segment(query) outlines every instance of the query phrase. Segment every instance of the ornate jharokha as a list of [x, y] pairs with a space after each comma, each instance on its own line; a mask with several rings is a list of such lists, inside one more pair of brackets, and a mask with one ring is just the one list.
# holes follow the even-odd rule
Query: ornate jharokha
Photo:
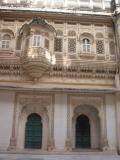
[[19, 35], [20, 38], [21, 36], [22, 44], [22, 53], [21, 62], [24, 70], [32, 77], [36, 79], [36, 78], [40, 78], [44, 73], [50, 70], [51, 66], [54, 62], [54, 56], [52, 52], [51, 54], [50, 47], [50, 38], [54, 38], [55, 34], [55, 29], [50, 25], [44, 19], [40, 18], [35, 18], [28, 24], [24, 24], [20, 30]]

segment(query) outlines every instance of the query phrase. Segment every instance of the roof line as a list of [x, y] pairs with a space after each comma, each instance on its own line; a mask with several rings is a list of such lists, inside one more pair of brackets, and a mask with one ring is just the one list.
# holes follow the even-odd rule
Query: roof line
[[103, 15], [107, 16], [111, 16], [113, 14], [111, 12], [107, 13], [103, 12], [105, 13], [101, 12], [89, 11], [83, 11], [71, 9], [70, 10], [68, 9], [57, 9], [43, 8], [31, 8], [19, 7], [21, 8], [13, 7], [6, 7], [0, 6], [0, 10], [8, 10], [12, 11], [10, 10], [19, 11], [28, 11], [43, 12], [48, 12], [59, 13], [57, 12], [62, 13], [66, 13], [70, 14], [68, 13], [73, 14], [82, 14], [89, 15], [87, 14], [91, 15], [89, 14], [94, 15], [98, 15], [103, 16], [101, 15], [105, 16]]

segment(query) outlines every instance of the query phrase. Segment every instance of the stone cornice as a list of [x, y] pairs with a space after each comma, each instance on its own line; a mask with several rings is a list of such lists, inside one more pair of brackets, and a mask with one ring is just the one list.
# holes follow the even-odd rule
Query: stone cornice
[[[86, 18], [87, 20], [87, 22], [95, 23], [99, 22], [97, 23], [104, 23], [113, 25], [112, 24], [112, 16], [109, 12], [109, 14], [98, 14], [95, 12], [91, 13], [91, 14], [86, 12], [86, 13], [83, 12], [79, 13], [73, 12], [72, 14], [69, 10], [68, 14], [67, 12], [60, 13], [59, 11], [59, 15], [55, 10], [54, 12], [50, 11], [38, 10], [40, 11], [28, 10], [29, 11], [25, 10], [26, 11], [22, 10], [12, 10], [0, 9], [0, 19], [15, 20], [21, 20], [25, 21], [26, 19], [30, 19], [31, 21], [31, 18], [38, 17], [43, 17], [44, 19], [61, 20], [65, 21], [68, 20], [73, 21], [73, 20], [77, 22], [86, 22]], [[92, 15], [92, 19], [91, 17]]]

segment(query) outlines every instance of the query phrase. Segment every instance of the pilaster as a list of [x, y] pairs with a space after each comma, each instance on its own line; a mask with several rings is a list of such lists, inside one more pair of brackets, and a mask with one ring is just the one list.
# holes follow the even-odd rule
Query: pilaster
[[117, 134], [117, 149], [120, 155], [120, 92], [119, 92], [117, 93], [116, 94], [116, 120]]

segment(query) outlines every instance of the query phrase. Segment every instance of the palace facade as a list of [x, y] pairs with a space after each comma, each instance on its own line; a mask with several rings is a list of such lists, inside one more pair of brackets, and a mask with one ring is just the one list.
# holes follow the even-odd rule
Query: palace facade
[[75, 151], [79, 152], [84, 150], [105, 152], [112, 153], [120, 153], [120, 6], [119, 1], [99, 0], [51, 0], [39, 0], [34, 2], [16, 1], [5, 1], [1, 2], [0, 11], [0, 129], [0, 151], [26, 151], [31, 150], [50, 151], [58, 151], [70, 152]]

